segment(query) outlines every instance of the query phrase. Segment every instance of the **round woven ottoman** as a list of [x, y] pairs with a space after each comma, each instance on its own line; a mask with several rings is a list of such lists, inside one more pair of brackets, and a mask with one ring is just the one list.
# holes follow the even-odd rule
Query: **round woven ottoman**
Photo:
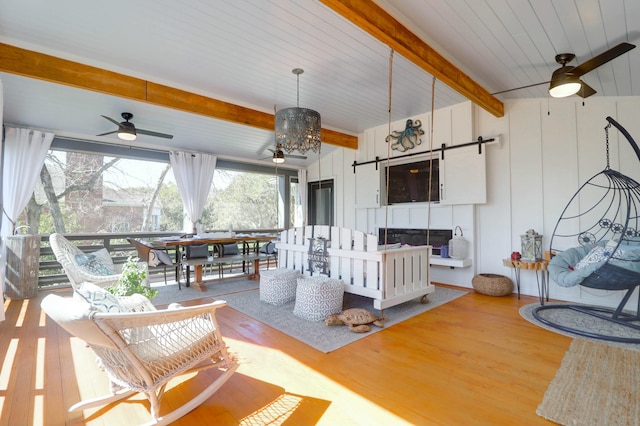
[[322, 276], [312, 277], [298, 278], [296, 294], [296, 299], [293, 313], [297, 316], [310, 321], [319, 321], [324, 320], [330, 314], [340, 313], [342, 310], [344, 290], [344, 284], [342, 280], [334, 279]]
[[274, 269], [261, 271], [260, 276], [259, 297], [261, 301], [275, 305], [280, 305], [286, 303], [295, 299], [296, 295], [297, 279], [301, 276], [300, 271], [283, 268], [278, 268]]
[[496, 274], [477, 274], [472, 280], [472, 285], [476, 292], [491, 296], [503, 296], [511, 294], [514, 288], [513, 282], [508, 277]]

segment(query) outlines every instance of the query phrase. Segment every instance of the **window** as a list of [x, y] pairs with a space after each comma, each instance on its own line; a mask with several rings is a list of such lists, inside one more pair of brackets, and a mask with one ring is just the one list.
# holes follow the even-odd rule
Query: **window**
[[[114, 150], [112, 146], [86, 142], [72, 146], [64, 145], [74, 142], [67, 140], [58, 141], [54, 144], [45, 162], [41, 178], [27, 207], [19, 219], [19, 225], [28, 225], [33, 233], [45, 234], [54, 232], [71, 233], [126, 232], [171, 230], [182, 230], [184, 216], [181, 198], [170, 167], [167, 153], [145, 152], [141, 150], [130, 158], [114, 156], [121, 148]], [[210, 193], [202, 215], [202, 230], [227, 230], [276, 229], [290, 226], [291, 205], [283, 202], [291, 192], [288, 183], [296, 171], [278, 169], [277, 177], [272, 167], [249, 165], [222, 160], [218, 160]]]

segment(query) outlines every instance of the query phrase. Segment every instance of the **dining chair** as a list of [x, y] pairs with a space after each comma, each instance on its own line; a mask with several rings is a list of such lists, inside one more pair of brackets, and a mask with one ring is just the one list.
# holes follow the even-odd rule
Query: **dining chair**
[[169, 266], [176, 269], [176, 280], [178, 284], [179, 290], [181, 290], [181, 286], [179, 274], [179, 264], [173, 261], [165, 249], [156, 247], [147, 241], [143, 240], [137, 240], [133, 238], [127, 238], [127, 240], [136, 250], [141, 261], [147, 262], [148, 266], [154, 267], [162, 265], [164, 268], [164, 276], [165, 286], [167, 283], [167, 267]]

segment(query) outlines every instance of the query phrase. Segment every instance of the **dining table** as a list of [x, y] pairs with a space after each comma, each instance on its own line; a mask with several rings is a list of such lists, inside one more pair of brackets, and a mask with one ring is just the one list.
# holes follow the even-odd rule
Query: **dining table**
[[[259, 266], [261, 258], [259, 254], [259, 245], [263, 242], [270, 242], [276, 240], [277, 236], [265, 234], [238, 234], [231, 236], [215, 236], [197, 235], [182, 237], [176, 236], [162, 237], [152, 242], [156, 246], [164, 249], [175, 248], [176, 261], [178, 268], [194, 266], [195, 277], [194, 286], [202, 290], [206, 289], [203, 278], [203, 270], [204, 264], [213, 262], [218, 263], [223, 263], [225, 258], [224, 251], [224, 246], [228, 244], [242, 244], [241, 259], [252, 262], [253, 269], [251, 274], [248, 274], [247, 278], [253, 280], [259, 280], [260, 276], [259, 271]], [[205, 259], [186, 259], [184, 255], [187, 247], [197, 245], [202, 245], [204, 244], [216, 246], [218, 256]], [[190, 286], [188, 277], [186, 286]]]

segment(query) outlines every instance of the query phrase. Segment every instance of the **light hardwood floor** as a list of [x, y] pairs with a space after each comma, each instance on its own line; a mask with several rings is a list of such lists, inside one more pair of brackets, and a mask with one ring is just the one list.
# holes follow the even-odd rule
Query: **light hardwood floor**
[[[218, 318], [222, 332], [231, 351], [237, 354], [241, 363], [239, 370], [218, 392], [198, 408], [173, 424], [178, 425], [386, 425], [535, 425], [552, 424], [534, 414], [572, 339], [539, 328], [522, 319], [518, 312], [520, 306], [538, 301], [532, 297], [488, 297], [470, 291], [467, 295], [328, 354], [324, 354], [228, 307], [219, 311]], [[71, 337], [42, 313], [38, 305], [46, 293], [41, 291], [37, 298], [20, 301], [5, 301], [7, 320], [0, 323], [2, 366], [0, 377], [0, 425], [122, 425], [139, 424], [149, 419], [146, 400], [137, 397], [103, 408], [68, 414], [67, 408], [81, 399], [98, 396], [108, 392], [108, 380], [97, 367], [94, 354], [79, 340]], [[201, 372], [192, 379], [172, 382], [163, 402], [163, 411], [181, 402], [214, 376], [215, 372]]]

